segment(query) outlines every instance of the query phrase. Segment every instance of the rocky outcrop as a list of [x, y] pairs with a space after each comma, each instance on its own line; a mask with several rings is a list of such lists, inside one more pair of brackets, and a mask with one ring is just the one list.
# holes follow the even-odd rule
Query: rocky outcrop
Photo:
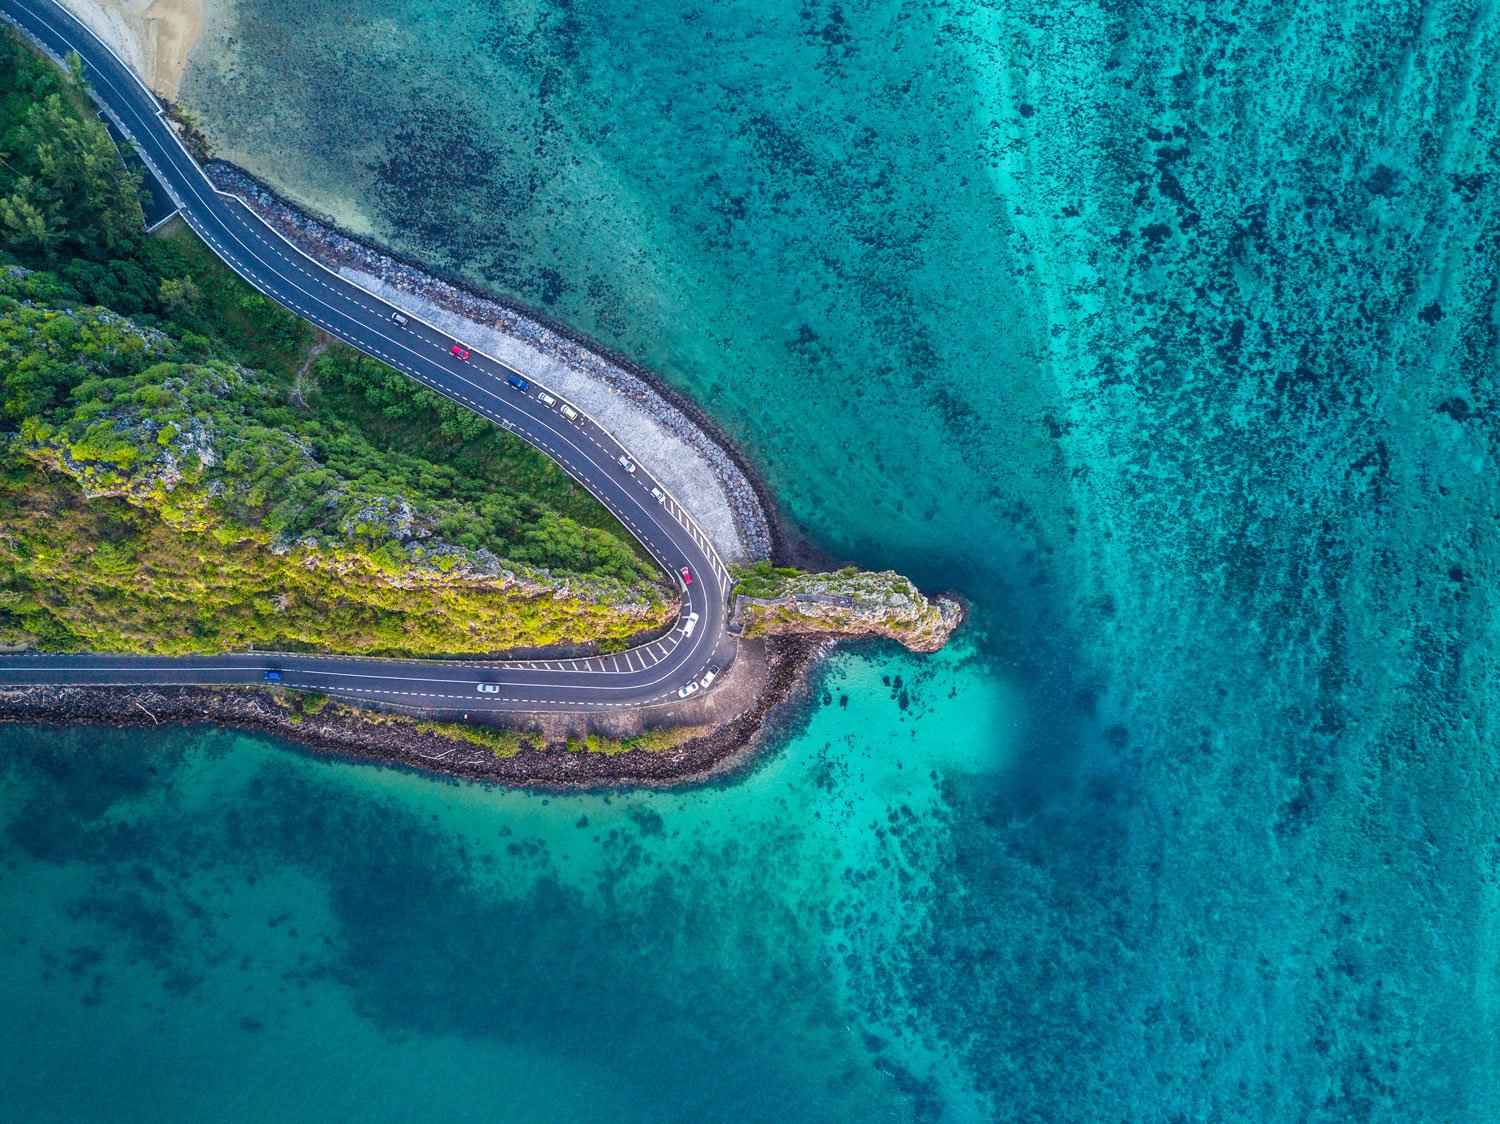
[[956, 600], [943, 596], [927, 598], [907, 579], [892, 571], [872, 572], [850, 568], [830, 573], [807, 573], [778, 577], [771, 596], [755, 596], [741, 592], [734, 598], [733, 626], [746, 636], [825, 634], [849, 637], [881, 637], [893, 639], [914, 652], [934, 652], [942, 647], [963, 620], [963, 608]]

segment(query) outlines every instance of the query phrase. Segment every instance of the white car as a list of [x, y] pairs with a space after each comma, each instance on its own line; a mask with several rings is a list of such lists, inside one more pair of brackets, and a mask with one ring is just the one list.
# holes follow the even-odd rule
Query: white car
[[543, 405], [553, 409], [557, 403], [557, 399], [544, 391], [538, 391], [536, 397]]
[[578, 411], [570, 405], [566, 403], [562, 403], [558, 408], [563, 417], [571, 422], [578, 423], [580, 420], [580, 415]]
[[495, 683], [484, 683], [482, 682], [477, 684], [477, 689], [479, 693], [492, 694], [498, 694], [500, 691], [500, 685]]
[[659, 487], [653, 487], [651, 490], [652, 497], [660, 504], [665, 504], [666, 500], [666, 496]]
[[702, 677], [699, 681], [701, 688], [706, 691], [716, 679], [719, 670], [717, 666], [711, 666]]
[[700, 619], [700, 615], [696, 612], [690, 612], [683, 621], [683, 634], [684, 638], [691, 637]]
[[687, 698], [694, 694], [700, 689], [699, 684], [693, 680], [678, 690], [678, 698]]
[[391, 317], [392, 322], [403, 327], [407, 326], [409, 322], [407, 317], [398, 311], [393, 313]]
[[634, 475], [638, 469], [636, 465], [627, 455], [622, 455], [617, 459], [620, 466], [628, 473]]

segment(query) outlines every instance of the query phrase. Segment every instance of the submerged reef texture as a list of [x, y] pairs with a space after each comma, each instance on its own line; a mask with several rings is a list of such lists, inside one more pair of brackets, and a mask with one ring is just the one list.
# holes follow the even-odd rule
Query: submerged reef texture
[[[76, 738], [17, 738], [1, 793], [26, 908], [12, 911], [10, 1036], [141, 1050], [143, 1070], [202, 1078], [151, 1085], [137, 1116], [255, 1103], [247, 1117], [345, 1117], [355, 1088], [387, 1119], [431, 1115], [632, 1121], [1487, 1122], [1500, 1119], [1500, 609], [1500, 8], [1491, 0], [1107, 2], [814, 0], [794, 5], [239, 0], [211, 13], [180, 91], [221, 154], [350, 229], [578, 327], [700, 401], [762, 468], [784, 509], [823, 553], [963, 594], [966, 626], [931, 657], [876, 644], [834, 655], [786, 743], [741, 784], [691, 794], [541, 799], [440, 789], [208, 742], [156, 761], [105, 742], [93, 770]], [[133, 1092], [74, 1050], [14, 1052], [3, 1080], [14, 1105], [106, 1109]], [[138, 1013], [163, 1007], [193, 1033], [168, 1040]]]

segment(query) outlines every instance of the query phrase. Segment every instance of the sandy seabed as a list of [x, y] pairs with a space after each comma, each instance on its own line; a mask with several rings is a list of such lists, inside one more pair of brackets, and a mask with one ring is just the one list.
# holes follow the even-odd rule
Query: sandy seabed
[[62, 6], [86, 24], [135, 69], [158, 95], [174, 101], [191, 51], [201, 35], [205, 0], [61, 0]]

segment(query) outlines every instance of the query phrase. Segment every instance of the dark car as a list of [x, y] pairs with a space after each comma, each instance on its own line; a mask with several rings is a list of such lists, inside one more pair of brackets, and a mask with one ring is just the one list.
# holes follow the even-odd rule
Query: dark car
[[530, 383], [524, 378], [515, 374], [511, 374], [506, 376], [506, 382], [513, 388], [519, 391], [527, 391], [530, 387]]
[[471, 351], [458, 344], [454, 344], [450, 349], [452, 355], [464, 361], [468, 361], [471, 356]]

